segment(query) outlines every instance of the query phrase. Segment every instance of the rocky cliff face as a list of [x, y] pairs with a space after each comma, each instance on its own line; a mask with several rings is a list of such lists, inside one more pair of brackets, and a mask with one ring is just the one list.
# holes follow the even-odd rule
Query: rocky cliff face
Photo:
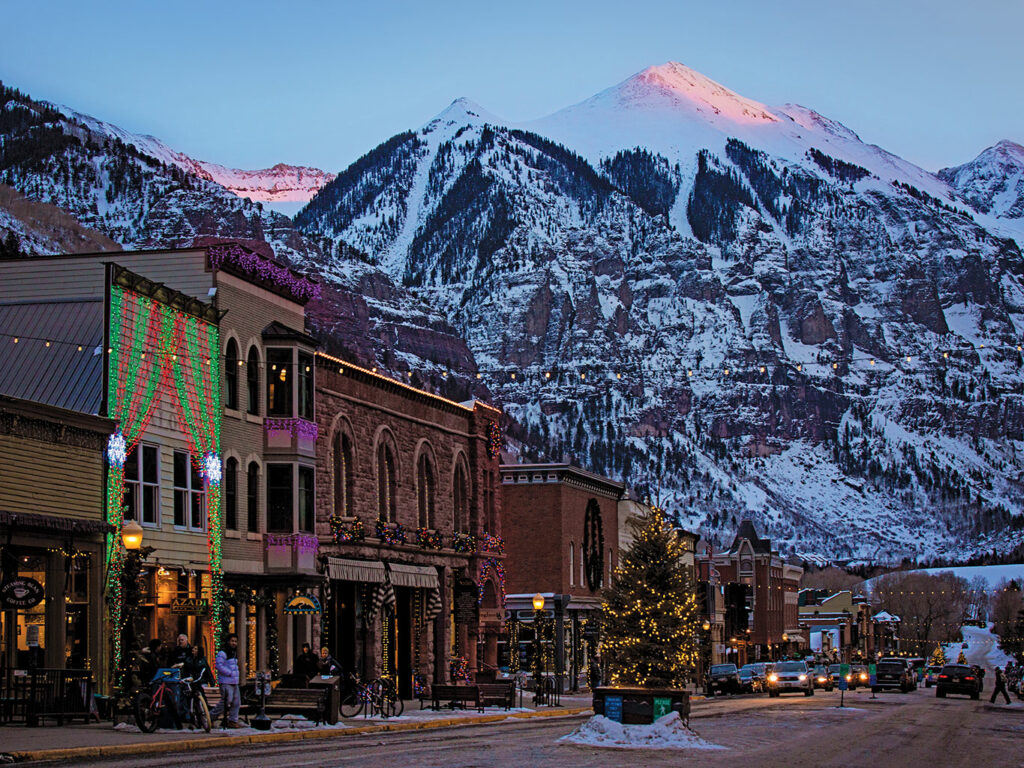
[[964, 551], [1002, 545], [1020, 537], [1024, 421], [1019, 328], [1024, 328], [1024, 294], [1020, 246], [979, 223], [976, 203], [931, 174], [859, 140], [854, 132], [805, 108], [760, 106], [679, 65], [665, 65], [527, 127], [509, 126], [462, 99], [420, 130], [395, 136], [339, 175], [295, 219], [309, 236], [352, 245], [370, 254], [370, 261], [454, 320], [501, 400], [524, 428], [526, 457], [574, 458], [597, 471], [627, 478], [677, 511], [685, 524], [724, 534], [741, 517], [752, 516], [790, 550], [870, 557]]

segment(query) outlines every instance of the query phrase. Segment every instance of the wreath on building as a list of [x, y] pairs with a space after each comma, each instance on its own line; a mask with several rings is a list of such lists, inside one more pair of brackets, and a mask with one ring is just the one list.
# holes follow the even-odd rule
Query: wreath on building
[[587, 584], [591, 591], [596, 591], [601, 587], [604, 558], [604, 546], [603, 527], [599, 505], [596, 499], [591, 498], [587, 504], [585, 516], [583, 540], [583, 550], [584, 570]]

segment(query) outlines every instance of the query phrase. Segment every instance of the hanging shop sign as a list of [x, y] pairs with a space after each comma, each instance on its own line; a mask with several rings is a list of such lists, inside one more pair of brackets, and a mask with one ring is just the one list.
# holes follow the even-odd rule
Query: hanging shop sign
[[6, 609], [25, 609], [34, 607], [42, 601], [45, 595], [45, 590], [39, 582], [29, 577], [18, 577], [5, 581], [0, 587], [0, 605]]
[[283, 609], [284, 614], [321, 614], [321, 605], [318, 599], [312, 595], [295, 595], [288, 600]]
[[209, 598], [180, 598], [172, 598], [170, 609], [172, 615], [193, 615], [197, 616], [209, 614]]

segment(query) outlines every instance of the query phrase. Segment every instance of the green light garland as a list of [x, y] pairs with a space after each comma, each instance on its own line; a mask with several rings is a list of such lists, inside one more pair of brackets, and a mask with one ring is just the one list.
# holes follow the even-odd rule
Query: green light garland
[[[107, 522], [113, 527], [107, 538], [107, 591], [113, 631], [112, 669], [121, 670], [124, 654], [121, 630], [125, 621], [122, 584], [125, 556], [119, 544], [123, 515], [124, 457], [136, 446], [163, 395], [175, 395], [171, 398], [191, 450], [192, 459], [207, 485], [208, 542], [211, 579], [210, 611], [211, 647], [217, 647], [226, 628], [223, 604], [222, 527], [220, 481], [220, 366], [212, 362], [219, 359], [219, 331], [217, 327], [119, 286], [110, 286], [109, 351], [107, 390], [107, 415], [119, 425], [108, 443]], [[174, 379], [173, 394], [168, 380]]]

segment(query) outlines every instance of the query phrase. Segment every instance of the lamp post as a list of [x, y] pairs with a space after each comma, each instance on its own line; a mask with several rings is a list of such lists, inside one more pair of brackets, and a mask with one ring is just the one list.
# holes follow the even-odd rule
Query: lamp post
[[124, 689], [130, 682], [130, 664], [127, 653], [135, 648], [135, 625], [141, 593], [139, 582], [143, 561], [154, 551], [153, 547], [143, 546], [144, 529], [134, 520], [129, 520], [122, 525], [120, 541], [125, 550], [124, 564], [121, 574], [121, 592], [123, 603], [122, 627], [118, 630], [121, 634], [121, 657], [118, 661], [120, 667], [117, 671], [117, 680]]
[[783, 647], [782, 651], [780, 655], [785, 656], [788, 650], [787, 645], [788, 647], [789, 637], [787, 632], [783, 632], [782, 637], [782, 643]]
[[544, 696], [542, 688], [546, 682], [546, 668], [543, 652], [542, 632], [543, 612], [546, 598], [538, 592], [532, 599], [532, 604], [535, 612], [534, 617], [534, 672], [535, 694], [534, 702], [536, 706], [542, 703]]

